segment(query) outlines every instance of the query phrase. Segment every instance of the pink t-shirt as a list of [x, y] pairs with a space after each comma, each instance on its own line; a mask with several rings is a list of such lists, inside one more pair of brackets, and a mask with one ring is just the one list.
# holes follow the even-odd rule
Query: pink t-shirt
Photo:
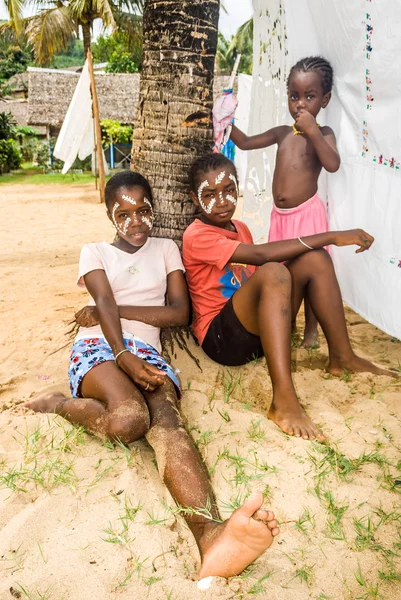
[[[80, 255], [78, 283], [79, 287], [85, 287], [83, 276], [92, 271], [99, 269], [104, 270], [111, 287], [117, 305], [136, 306], [165, 306], [165, 298], [167, 286], [167, 274], [177, 270], [185, 271], [183, 265], [178, 247], [172, 240], [150, 237], [142, 247], [134, 254], [127, 253], [106, 242], [88, 244], [83, 247]], [[138, 321], [120, 319], [122, 330], [135, 335], [161, 352], [160, 335], [160, 328]], [[75, 340], [84, 338], [105, 337], [99, 325], [88, 328], [80, 327]], [[88, 306], [94, 306], [95, 302], [91, 297]]]
[[228, 300], [255, 271], [257, 267], [250, 265], [231, 263], [230, 260], [240, 243], [253, 244], [253, 238], [248, 228], [244, 223], [237, 221], [232, 221], [236, 229], [235, 233], [215, 226], [205, 224], [197, 218], [186, 230], [183, 237], [183, 260], [186, 271], [186, 276], [194, 311], [193, 331], [200, 344], [202, 344], [210, 324], [213, 319], [222, 309]]

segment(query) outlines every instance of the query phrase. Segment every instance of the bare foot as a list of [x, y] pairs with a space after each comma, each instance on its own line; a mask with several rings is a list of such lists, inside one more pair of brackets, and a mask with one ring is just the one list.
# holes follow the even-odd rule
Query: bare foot
[[349, 359], [343, 360], [330, 361], [330, 362], [326, 370], [331, 374], [337, 376], [342, 376], [345, 370], [352, 372], [367, 372], [375, 374], [388, 376], [396, 378], [399, 377], [399, 373], [394, 370], [390, 370], [376, 365], [367, 360], [361, 358], [354, 354]]
[[59, 414], [60, 411], [64, 403], [67, 399], [62, 393], [58, 392], [48, 392], [40, 395], [24, 403], [23, 406], [32, 410], [36, 412], [45, 413], [54, 413]]
[[305, 328], [304, 334], [304, 338], [299, 346], [307, 349], [312, 349], [319, 348], [319, 342], [317, 326], [313, 328]]
[[264, 495], [260, 492], [254, 492], [243, 504], [239, 509], [235, 510], [229, 519], [221, 524], [212, 523], [206, 527], [205, 532], [199, 543], [202, 557], [202, 563], [199, 575], [199, 579], [211, 576], [218, 576], [226, 578], [238, 575], [264, 552], [273, 543], [273, 538], [280, 533], [273, 512], [261, 509]]
[[311, 420], [296, 399], [293, 401], [284, 400], [279, 403], [279, 408], [273, 398], [272, 404], [268, 413], [268, 418], [274, 422], [279, 428], [287, 434], [292, 436], [301, 437], [306, 440], [317, 440], [321, 442], [327, 441], [324, 435], [320, 430]]

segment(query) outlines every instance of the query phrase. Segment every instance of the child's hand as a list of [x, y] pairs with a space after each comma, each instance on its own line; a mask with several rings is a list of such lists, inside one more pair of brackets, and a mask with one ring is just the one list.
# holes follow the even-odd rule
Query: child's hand
[[368, 250], [375, 240], [372, 236], [361, 229], [355, 229], [344, 231], [336, 232], [335, 241], [335, 245], [339, 246], [358, 245], [359, 247], [356, 251], [356, 253], [365, 252], [363, 251]]
[[164, 385], [166, 381], [166, 373], [158, 369], [130, 352], [124, 352], [118, 357], [117, 361], [118, 367], [122, 369], [131, 379], [136, 384], [145, 391], [153, 391], [158, 387]]
[[75, 320], [78, 325], [82, 327], [92, 327], [97, 325], [100, 323], [98, 313], [96, 306], [87, 306], [79, 310], [75, 315]]
[[303, 133], [307, 135], [310, 135], [315, 132], [318, 127], [316, 121], [315, 117], [305, 109], [300, 109], [298, 115], [295, 119], [296, 128]]

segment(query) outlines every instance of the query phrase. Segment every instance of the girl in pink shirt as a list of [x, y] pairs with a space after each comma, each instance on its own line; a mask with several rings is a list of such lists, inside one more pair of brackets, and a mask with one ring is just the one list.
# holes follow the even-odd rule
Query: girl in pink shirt
[[137, 173], [126, 171], [114, 175], [107, 184], [105, 191], [107, 214], [117, 230], [117, 239], [111, 244], [104, 242], [86, 245], [81, 252], [78, 284], [86, 287], [92, 298], [89, 306], [78, 313], [78, 321], [81, 326], [72, 349], [69, 368], [71, 399], [59, 393], [44, 394], [24, 405], [34, 411], [58, 414], [96, 434], [128, 444], [144, 436], [154, 449], [161, 477], [179, 506], [198, 545], [202, 561], [199, 577], [217, 576], [228, 577], [239, 574], [269, 546], [279, 531], [273, 513], [262, 509], [263, 495], [255, 492], [224, 524], [220, 518], [206, 471], [192, 440], [186, 431], [178, 409], [179, 383], [174, 371], [160, 354], [160, 327], [187, 325], [189, 311], [188, 296], [179, 249], [173, 241], [150, 237], [154, 219], [152, 194], [148, 181]]

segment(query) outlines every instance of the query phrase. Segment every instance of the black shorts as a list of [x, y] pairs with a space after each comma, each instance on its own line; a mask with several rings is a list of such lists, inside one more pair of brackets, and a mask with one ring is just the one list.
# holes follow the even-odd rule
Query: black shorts
[[260, 337], [247, 331], [238, 318], [233, 308], [232, 302], [232, 298], [230, 298], [219, 314], [212, 320], [202, 345], [202, 349], [211, 359], [220, 364], [227, 366], [239, 366], [256, 359], [264, 355]]

